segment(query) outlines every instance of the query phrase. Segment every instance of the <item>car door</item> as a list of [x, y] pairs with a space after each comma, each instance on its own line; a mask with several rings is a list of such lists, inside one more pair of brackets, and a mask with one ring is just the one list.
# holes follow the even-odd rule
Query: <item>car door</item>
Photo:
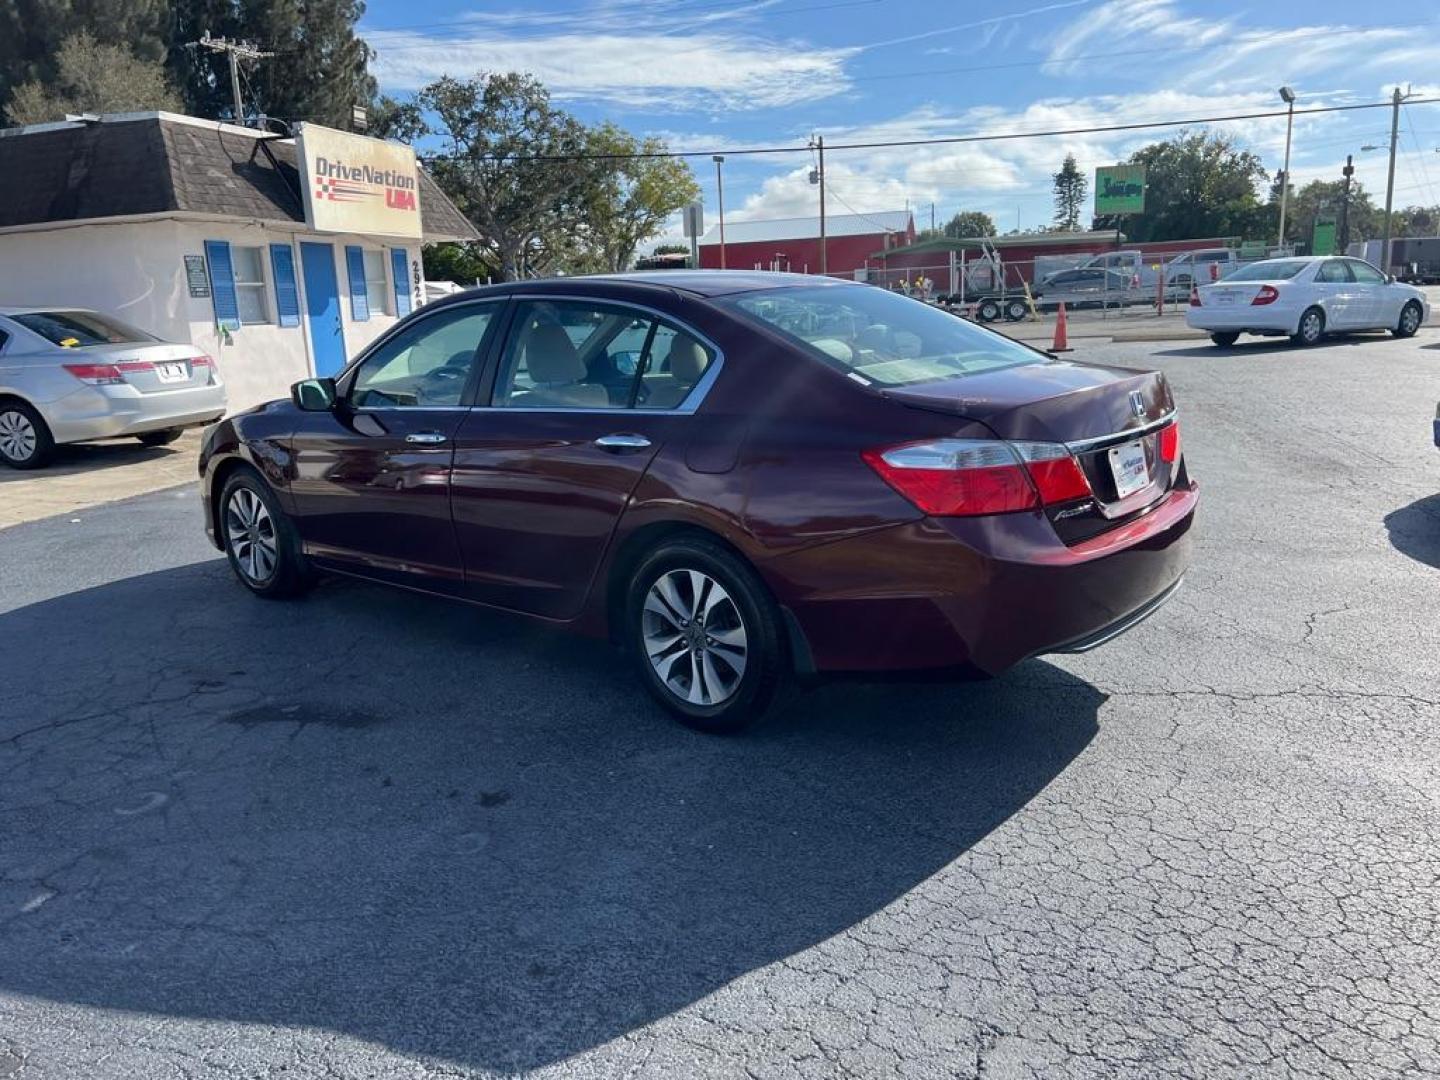
[[1398, 322], [1400, 309], [1404, 299], [1399, 290], [1391, 288], [1385, 275], [1363, 260], [1346, 258], [1345, 262], [1354, 282], [1354, 325], [1357, 329], [1395, 326]]
[[1326, 328], [1333, 330], [1351, 329], [1356, 326], [1356, 314], [1358, 306], [1355, 282], [1346, 260], [1328, 259], [1320, 263], [1315, 273], [1312, 286], [1316, 300], [1326, 313]]
[[336, 407], [326, 412], [303, 412], [293, 438], [291, 495], [295, 519], [307, 552], [326, 565], [445, 592], [463, 591], [463, 563], [451, 519], [449, 486], [456, 431], [464, 417], [479, 372], [478, 359], [497, 325], [503, 301], [485, 300], [448, 305], [400, 326], [380, 341], [338, 381]]
[[456, 434], [452, 497], [455, 528], [464, 561], [468, 596], [483, 602], [558, 620], [577, 615], [625, 506], [654, 457], [667, 443], [683, 436], [695, 406], [720, 367], [718, 350], [681, 322], [661, 313], [616, 302], [575, 297], [518, 298], [480, 404], [465, 416]]

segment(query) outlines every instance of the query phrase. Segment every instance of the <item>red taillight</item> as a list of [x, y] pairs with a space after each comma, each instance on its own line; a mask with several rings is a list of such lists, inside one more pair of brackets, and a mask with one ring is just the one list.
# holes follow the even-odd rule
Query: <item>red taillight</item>
[[119, 384], [125, 382], [119, 366], [111, 364], [64, 364], [64, 369], [74, 377], [82, 382], [92, 385]]
[[1177, 421], [1162, 429], [1159, 434], [1159, 445], [1160, 455], [1163, 461], [1173, 464], [1180, 458], [1180, 433]]
[[1251, 306], [1261, 306], [1270, 304], [1276, 301], [1279, 296], [1278, 290], [1273, 286], [1267, 284], [1261, 286], [1254, 297], [1251, 302]]
[[214, 367], [214, 360], [208, 355], [202, 354], [188, 358], [192, 368], [205, 367]]
[[1008, 443], [996, 440], [942, 439], [863, 452], [864, 460], [897, 491], [927, 514], [938, 516], [968, 516], [1032, 510], [1047, 504], [1091, 496], [1089, 484], [1074, 458], [1063, 445], [1046, 443]]
[[1198, 307], [1202, 306], [1199, 292], [1197, 286], [1192, 285], [1189, 301], [1189, 306], [1194, 307]]

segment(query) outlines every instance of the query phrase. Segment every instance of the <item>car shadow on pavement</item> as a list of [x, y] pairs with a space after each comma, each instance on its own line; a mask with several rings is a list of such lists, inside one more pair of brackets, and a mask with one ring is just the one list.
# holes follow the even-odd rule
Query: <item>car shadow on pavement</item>
[[[1284, 337], [1267, 337], [1268, 338], [1245, 339], [1231, 346], [1219, 346], [1212, 343], [1178, 348], [1156, 350], [1154, 355], [1161, 356], [1217, 358], [1276, 353], [1288, 353], [1300, 358], [1310, 350], [1295, 345]], [[1341, 345], [1358, 346], [1388, 339], [1388, 334], [1383, 338], [1378, 334], [1344, 334], [1325, 338], [1318, 348]]]
[[1384, 521], [1392, 545], [1397, 550], [1415, 560], [1440, 569], [1440, 494], [1424, 497], [1387, 515]]
[[748, 977], [820, 987], [823, 949], [861, 946], [830, 941], [936, 876], [922, 902], [952, 904], [946, 918], [997, 917], [972, 908], [985, 863], [965, 853], [1045, 791], [1096, 735], [1101, 692], [1053, 665], [1033, 660], [997, 682], [961, 685], [834, 685], [809, 692], [767, 725], [739, 738], [700, 737], [674, 724], [647, 698], [611, 648], [481, 611], [365, 584], [330, 581], [300, 604], [266, 603], [242, 593], [218, 558], [81, 591], [0, 614], [0, 652], [13, 662], [0, 729], [0, 804], [7, 848], [0, 886], [0, 990], [60, 1002], [165, 1016], [327, 1029], [413, 1054], [506, 1071], [544, 1066], [621, 1036]]
[[0, 468], [0, 484], [46, 477], [65, 476], [148, 462], [158, 462], [177, 455], [187, 455], [193, 458], [196, 452], [195, 446], [183, 443], [159, 447], [147, 447], [134, 440], [108, 442], [64, 444], [56, 447], [51, 462], [38, 471]]

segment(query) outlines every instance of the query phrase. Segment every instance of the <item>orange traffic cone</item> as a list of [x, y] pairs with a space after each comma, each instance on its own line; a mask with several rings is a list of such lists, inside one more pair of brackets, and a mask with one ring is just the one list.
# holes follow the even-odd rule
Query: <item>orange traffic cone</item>
[[1052, 345], [1049, 351], [1053, 353], [1060, 353], [1072, 351], [1068, 345], [1066, 309], [1063, 300], [1058, 307], [1057, 317]]

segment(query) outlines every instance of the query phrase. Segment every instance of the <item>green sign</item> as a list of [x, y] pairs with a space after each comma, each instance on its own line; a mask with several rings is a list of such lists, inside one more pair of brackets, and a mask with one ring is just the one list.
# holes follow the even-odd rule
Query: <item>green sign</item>
[[1311, 254], [1317, 256], [1334, 254], [1336, 246], [1336, 224], [1334, 220], [1317, 218], [1314, 224], [1312, 236]]
[[1144, 212], [1144, 199], [1146, 184], [1146, 171], [1144, 166], [1134, 165], [1097, 167], [1095, 183], [1095, 215], [1139, 214]]

